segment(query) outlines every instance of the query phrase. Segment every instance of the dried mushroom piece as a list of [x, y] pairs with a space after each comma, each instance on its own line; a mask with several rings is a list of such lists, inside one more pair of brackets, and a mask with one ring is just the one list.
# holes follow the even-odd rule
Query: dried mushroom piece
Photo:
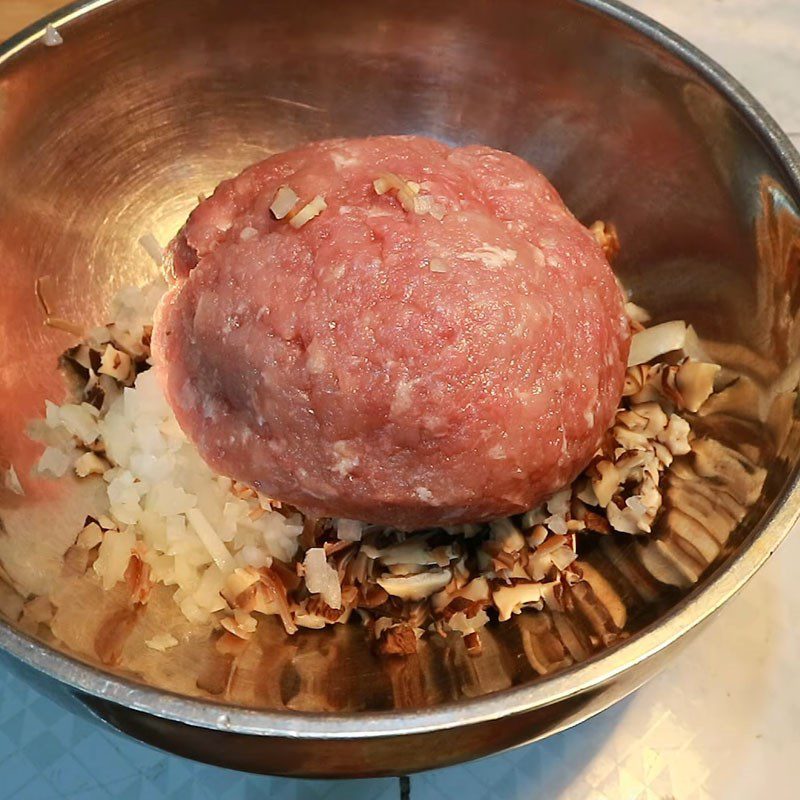
[[698, 412], [714, 391], [714, 383], [721, 369], [718, 365], [685, 358], [677, 364], [658, 364], [652, 365], [642, 364], [629, 368], [626, 374], [624, 393], [633, 403], [658, 402], [666, 401], [680, 411], [684, 410], [694, 413]]
[[743, 455], [713, 439], [700, 439], [693, 445], [693, 466], [698, 475], [719, 484], [721, 488], [746, 508], [752, 506], [760, 496], [766, 476], [766, 469], [755, 464]]
[[289, 214], [299, 201], [298, 195], [289, 186], [281, 186], [277, 191], [272, 203], [270, 206], [270, 210], [276, 220], [282, 220]]
[[418, 639], [422, 636], [422, 631], [404, 622], [397, 622], [384, 616], [376, 620], [374, 624], [373, 635], [376, 641], [378, 650], [382, 655], [390, 655], [407, 656], [415, 654], [418, 649]]
[[602, 249], [608, 261], [612, 263], [620, 251], [620, 244], [618, 234], [615, 226], [601, 221], [596, 221], [590, 226], [589, 230]]
[[492, 592], [492, 601], [498, 612], [500, 622], [510, 619], [513, 614], [519, 614], [525, 607], [532, 607], [540, 611], [543, 606], [541, 583], [529, 582], [521, 582], [497, 588]]

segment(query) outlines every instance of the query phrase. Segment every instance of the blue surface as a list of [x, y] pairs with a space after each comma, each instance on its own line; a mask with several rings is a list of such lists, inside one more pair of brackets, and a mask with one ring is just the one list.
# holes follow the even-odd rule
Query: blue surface
[[[72, 715], [0, 666], [0, 800], [48, 800], [52, 798], [147, 800], [171, 798], [178, 800], [290, 800], [294, 798], [336, 800], [400, 800], [399, 780], [305, 781], [249, 775], [197, 763], [150, 748], [108, 729]], [[619, 724], [626, 702], [622, 703], [578, 727], [534, 745], [456, 767], [416, 775], [411, 778], [411, 800], [530, 800], [535, 797], [586, 800], [608, 800], [609, 794], [597, 792], [580, 778], [580, 765], [591, 759]]]
[[75, 798], [81, 800], [105, 800], [110, 797], [126, 800], [157, 800], [164, 798], [184, 800], [239, 800], [307, 798], [324, 798], [334, 800], [397, 800], [399, 793], [398, 780], [391, 779], [335, 782], [327, 781], [301, 781], [253, 776], [196, 763], [163, 753], [72, 715], [3, 669], [0, 673], [0, 798], [19, 800], [48, 800], [52, 798]]

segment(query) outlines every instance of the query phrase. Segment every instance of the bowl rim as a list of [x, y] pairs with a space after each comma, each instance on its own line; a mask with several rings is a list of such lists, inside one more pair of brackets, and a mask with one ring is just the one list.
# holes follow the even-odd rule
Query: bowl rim
[[[255, 736], [337, 740], [392, 737], [465, 727], [531, 711], [601, 688], [620, 674], [658, 654], [720, 609], [760, 568], [784, 540], [800, 515], [800, 468], [796, 469], [743, 543], [741, 551], [711, 577], [705, 585], [690, 593], [662, 618], [627, 641], [552, 676], [543, 676], [532, 684], [422, 710], [360, 712], [346, 714], [255, 710], [181, 695], [165, 690], [149, 687], [89, 665], [29, 637], [0, 619], [0, 648], [24, 664], [82, 694], [109, 701], [146, 714], [197, 727]], [[616, 0], [568, 0], [573, 3], [599, 13], [643, 35], [688, 66], [723, 95], [740, 114], [784, 173], [795, 198], [800, 198], [800, 156], [789, 139], [759, 102], [728, 72], [694, 46], [656, 21]], [[60, 27], [120, 0], [79, 0], [30, 25], [0, 45], [0, 72], [16, 55], [42, 38], [47, 25]]]

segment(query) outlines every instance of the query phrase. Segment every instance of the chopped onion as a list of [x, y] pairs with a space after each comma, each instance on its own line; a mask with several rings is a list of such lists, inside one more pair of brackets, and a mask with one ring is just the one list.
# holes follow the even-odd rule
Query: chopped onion
[[682, 348], [686, 339], [687, 327], [685, 322], [676, 320], [660, 324], [643, 330], [632, 336], [628, 362], [629, 367], [648, 362], [659, 356]]
[[224, 609], [226, 605], [221, 593], [225, 585], [225, 577], [221, 569], [216, 565], [211, 565], [206, 568], [192, 597], [195, 603], [202, 609], [211, 613]]
[[384, 173], [373, 181], [373, 187], [378, 195], [383, 195], [390, 191], [396, 191], [398, 199], [404, 209], [409, 212], [416, 212], [416, 197], [420, 190], [419, 184], [413, 181], [407, 181], [394, 173]]
[[145, 250], [155, 263], [156, 265], [161, 266], [163, 262], [163, 248], [153, 234], [149, 232], [139, 238], [139, 243]]
[[339, 518], [336, 523], [338, 538], [343, 541], [350, 541], [354, 542], [361, 541], [364, 524], [355, 520]]
[[572, 493], [571, 486], [556, 493], [549, 498], [546, 503], [547, 511], [552, 515], [557, 515], [565, 517], [569, 512]]
[[509, 518], [501, 518], [491, 521], [490, 527], [493, 540], [497, 541], [505, 552], [515, 552], [521, 550], [525, 545], [525, 539], [520, 531]]
[[560, 572], [566, 569], [577, 559], [577, 553], [568, 546], [561, 546], [552, 550], [549, 555], [553, 563]]
[[163, 652], [177, 645], [178, 641], [175, 637], [168, 633], [161, 633], [145, 641], [146, 646], [156, 651]]
[[628, 317], [635, 322], [642, 324], [649, 322], [651, 318], [650, 314], [643, 308], [632, 302], [625, 302], [625, 311]]
[[286, 217], [296, 205], [299, 199], [298, 195], [288, 186], [281, 186], [278, 190], [269, 209], [275, 218], [280, 220]]
[[69, 468], [71, 463], [71, 456], [60, 449], [55, 447], [47, 447], [39, 460], [37, 467], [37, 472], [41, 474], [48, 474], [54, 477], [60, 477], [64, 475]]
[[323, 548], [310, 548], [306, 553], [303, 564], [305, 572], [306, 586], [309, 592], [313, 594], [319, 594], [324, 602], [331, 608], [339, 610], [342, 606], [341, 588], [337, 571], [329, 565]]
[[437, 203], [432, 195], [423, 195], [421, 196], [415, 196], [413, 200], [414, 211], [418, 214], [429, 214], [434, 218], [440, 222], [445, 216], [445, 208], [441, 204]]
[[685, 355], [695, 360], [709, 363], [714, 362], [702, 345], [695, 329], [691, 324], [687, 326], [685, 341], [681, 347]]
[[102, 529], [98, 523], [91, 522], [83, 528], [76, 539], [76, 544], [88, 550], [94, 548], [102, 542], [104, 534]]
[[199, 509], [191, 508], [185, 512], [186, 517], [221, 572], [226, 573], [233, 571], [233, 561], [230, 553], [219, 536]]
[[567, 522], [562, 516], [552, 515], [545, 519], [544, 524], [554, 533], [560, 535], [565, 535], [568, 531]]
[[99, 547], [98, 557], [93, 566], [94, 570], [101, 578], [104, 589], [109, 589], [123, 579], [129, 563], [133, 549], [136, 544], [136, 537], [133, 526], [120, 531], [112, 530], [106, 532]]
[[327, 208], [327, 204], [322, 196], [318, 195], [299, 211], [294, 216], [290, 218], [289, 223], [293, 228], [298, 229], [320, 214]]
[[95, 441], [100, 434], [97, 419], [97, 409], [86, 403], [79, 404], [66, 404], [60, 407], [60, 414], [61, 424], [74, 436], [87, 445]]
[[3, 487], [15, 494], [22, 496], [25, 494], [24, 490], [20, 482], [16, 471], [13, 465], [9, 464], [9, 466], [4, 470], [2, 483]]
[[643, 516], [647, 514], [647, 509], [640, 497], [634, 495], [627, 498], [625, 502], [626, 506], [636, 515]]

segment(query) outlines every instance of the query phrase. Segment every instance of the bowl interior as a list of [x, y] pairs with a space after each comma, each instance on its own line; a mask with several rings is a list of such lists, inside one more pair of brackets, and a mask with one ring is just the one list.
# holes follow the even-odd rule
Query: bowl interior
[[[71, 341], [66, 334], [43, 327], [33, 282], [45, 276], [56, 315], [80, 323], [98, 323], [115, 288], [151, 277], [156, 268], [136, 241], [148, 231], [166, 243], [202, 194], [252, 161], [311, 139], [389, 133], [422, 133], [454, 143], [484, 143], [519, 154], [544, 171], [582, 222], [613, 221], [623, 247], [616, 266], [621, 281], [658, 321], [680, 317], [695, 325], [711, 355], [746, 379], [728, 406], [706, 419], [707, 430], [769, 468], [765, 490], [698, 584], [726, 565], [761, 522], [798, 468], [794, 389], [797, 384], [800, 229], [792, 181], [748, 120], [700, 74], [654, 41], [592, 8], [567, 0], [507, 0], [501, 7], [478, 0], [266, 4], [261, 0], [119, 0], [62, 25], [63, 46], [48, 48], [35, 41], [0, 60], [0, 247], [4, 284], [0, 297], [0, 453], [23, 478], [25, 497], [0, 490], [1, 609], [9, 623], [19, 627], [23, 599], [63, 584], [62, 560], [96, 494], [92, 486], [28, 477], [39, 450], [23, 435], [27, 420], [43, 413], [43, 400], [64, 395], [55, 359]], [[165, 657], [143, 646], [156, 631], [181, 624], [166, 596], [143, 612], [131, 610], [122, 591], [104, 594], [89, 580], [60, 588], [65, 610], [51, 630], [41, 626], [26, 629], [58, 649], [158, 687], [254, 708], [341, 712], [430, 707], [528, 684], [577, 660], [551, 653], [552, 621], [526, 614], [486, 636], [483, 655], [471, 659], [459, 644], [435, 640], [406, 660], [375, 658], [358, 628], [304, 633], [290, 640], [268, 625], [241, 658], [216, 653], [205, 630]], [[595, 545], [585, 554], [628, 605], [629, 634], [658, 622], [687, 590], [651, 579], [647, 599], [635, 591], [625, 565], [639, 563], [622, 543], [613, 555]]]

